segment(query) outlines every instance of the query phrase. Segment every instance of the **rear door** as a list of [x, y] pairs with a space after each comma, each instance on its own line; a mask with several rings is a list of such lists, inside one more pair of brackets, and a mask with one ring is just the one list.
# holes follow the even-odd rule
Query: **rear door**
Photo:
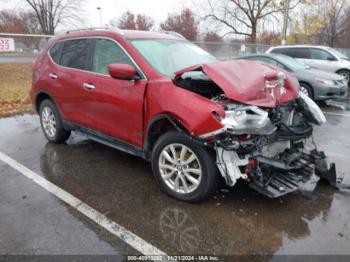
[[305, 47], [300, 47], [298, 48], [287, 48], [286, 52], [286, 56], [287, 55], [298, 60], [299, 61], [304, 63], [310, 65], [311, 59], [310, 61], [311, 56], [310, 53], [310, 49]]
[[58, 62], [59, 66], [57, 68], [56, 72], [52, 72], [52, 77], [59, 83], [60, 89], [56, 96], [57, 102], [64, 118], [69, 121], [80, 125], [87, 126], [89, 125], [90, 121], [89, 117], [85, 110], [86, 104], [86, 97], [88, 89], [87, 91], [83, 84], [90, 81], [91, 76], [88, 71], [91, 67], [91, 53], [93, 41], [89, 39], [75, 39], [73, 40], [67, 40], [61, 43], [62, 46], [60, 58]]
[[[143, 130], [143, 102], [145, 89], [147, 81], [145, 76], [138, 68], [136, 64], [120, 44], [118, 44], [115, 40], [107, 38], [98, 38], [94, 40], [94, 49], [92, 55], [90, 77], [87, 83], [93, 88], [85, 91], [84, 98], [84, 113], [89, 119], [89, 125], [94, 129], [105, 134], [137, 146], [142, 146]], [[125, 64], [129, 64], [135, 67], [141, 79], [131, 81], [127, 80], [113, 79], [108, 72], [108, 65], [114, 63]]]

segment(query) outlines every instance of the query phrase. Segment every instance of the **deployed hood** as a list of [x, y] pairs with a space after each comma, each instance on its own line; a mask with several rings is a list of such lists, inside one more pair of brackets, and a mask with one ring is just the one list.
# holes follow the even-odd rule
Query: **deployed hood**
[[273, 107], [296, 98], [299, 90], [299, 84], [297, 79], [282, 69], [252, 61], [240, 60], [236, 60], [232, 61], [222, 61], [198, 65], [183, 69], [175, 73], [174, 81], [180, 78], [185, 73], [193, 71], [201, 71], [223, 91], [229, 100], [230, 99], [242, 103], [265, 107]]

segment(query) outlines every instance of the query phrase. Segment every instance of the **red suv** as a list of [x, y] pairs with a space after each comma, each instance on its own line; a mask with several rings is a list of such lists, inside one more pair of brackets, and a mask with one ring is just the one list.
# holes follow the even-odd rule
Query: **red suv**
[[243, 179], [254, 189], [270, 197], [278, 197], [297, 190], [300, 183], [309, 180], [315, 167], [318, 174], [329, 174], [332, 170], [321, 169], [326, 157], [315, 149], [311, 151], [304, 149], [304, 141], [312, 136], [312, 125], [325, 123], [325, 117], [316, 104], [302, 94], [298, 95], [299, 87], [298, 81], [282, 69], [250, 61], [218, 61], [210, 54], [178, 35], [168, 32], [164, 33], [137, 31], [103, 29], [72, 32], [52, 39], [33, 65], [33, 83], [31, 94], [33, 105], [39, 114], [43, 131], [48, 141], [61, 144], [69, 138], [71, 131], [81, 132], [96, 141], [151, 161], [154, 174], [162, 189], [171, 196], [184, 201], [199, 201], [212, 194], [221, 178], [230, 186], [235, 186], [237, 179]]

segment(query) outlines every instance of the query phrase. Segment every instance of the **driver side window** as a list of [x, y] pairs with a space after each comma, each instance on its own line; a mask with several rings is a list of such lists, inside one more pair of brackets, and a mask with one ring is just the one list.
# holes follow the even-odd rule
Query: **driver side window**
[[92, 71], [98, 73], [108, 75], [108, 65], [115, 63], [122, 64], [128, 64], [134, 66], [131, 60], [121, 47], [114, 42], [110, 40], [106, 39], [97, 39], [95, 43], [95, 47], [94, 52], [92, 64]]

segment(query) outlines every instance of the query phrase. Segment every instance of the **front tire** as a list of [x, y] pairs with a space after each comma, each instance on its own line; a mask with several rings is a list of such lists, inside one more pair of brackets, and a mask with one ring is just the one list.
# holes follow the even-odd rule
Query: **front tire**
[[218, 175], [217, 168], [215, 164], [215, 157], [211, 154], [209, 150], [180, 133], [172, 131], [160, 137], [155, 146], [152, 153], [152, 166], [153, 172], [162, 190], [171, 196], [179, 200], [189, 202], [198, 202], [207, 198], [214, 193], [218, 183]]
[[40, 104], [40, 108], [39, 112], [41, 125], [43, 132], [48, 141], [50, 142], [60, 144], [58, 143], [63, 143], [70, 137], [71, 131], [67, 130], [64, 129], [62, 121], [59, 113], [55, 105], [51, 100], [47, 99]]
[[301, 82], [300, 85], [300, 92], [301, 92], [309, 97], [309, 98], [314, 99], [314, 95], [313, 90], [311, 86], [305, 83]]

